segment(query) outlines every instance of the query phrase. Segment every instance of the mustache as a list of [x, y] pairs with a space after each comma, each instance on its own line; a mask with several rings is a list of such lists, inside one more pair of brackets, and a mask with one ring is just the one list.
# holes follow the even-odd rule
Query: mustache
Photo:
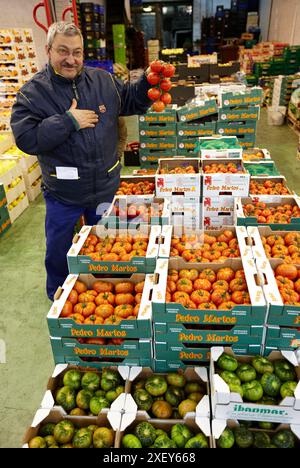
[[64, 64], [63, 62], [62, 66], [66, 68], [72, 69], [76, 69], [79, 67], [76, 65], [72, 65]]

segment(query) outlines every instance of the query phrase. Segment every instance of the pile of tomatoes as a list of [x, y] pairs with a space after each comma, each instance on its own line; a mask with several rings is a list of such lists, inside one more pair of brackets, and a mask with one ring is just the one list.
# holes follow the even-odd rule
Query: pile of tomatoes
[[244, 161], [254, 161], [265, 160], [265, 158], [264, 154], [261, 150], [257, 149], [255, 151], [255, 149], [253, 150], [249, 150], [243, 151], [243, 155], [242, 157]]
[[80, 255], [87, 255], [94, 261], [105, 261], [109, 262], [120, 261], [130, 261], [134, 257], [145, 257], [148, 246], [149, 239], [147, 235], [142, 233], [134, 235], [127, 234], [114, 237], [107, 236], [102, 238], [92, 234], [88, 236], [79, 254]]
[[179, 167], [179, 166], [172, 169], [166, 167], [160, 169], [160, 174], [196, 174], [196, 171], [194, 167], [190, 165], [189, 166], [183, 167]]
[[140, 195], [153, 194], [155, 189], [155, 183], [147, 180], [139, 182], [130, 182], [122, 181], [118, 190], [115, 195]]
[[236, 163], [231, 162], [227, 163], [214, 163], [205, 165], [203, 168], [204, 173], [208, 174], [209, 173], [243, 173], [245, 172], [243, 168], [239, 165]]
[[173, 257], [182, 257], [187, 262], [212, 263], [210, 262], [221, 263], [231, 258], [237, 258], [241, 257], [237, 239], [233, 232], [229, 230], [226, 230], [218, 236], [214, 236], [206, 234], [199, 235], [195, 234], [189, 236], [185, 235], [180, 237], [176, 236], [172, 237], [170, 256]]
[[264, 202], [253, 202], [252, 204], [248, 204], [243, 206], [244, 214], [247, 217], [256, 217], [258, 224], [279, 224], [288, 224], [291, 222], [291, 218], [300, 218], [300, 208], [296, 205], [292, 206], [291, 204], [284, 204], [276, 206], [270, 206]]
[[129, 221], [135, 218], [135, 222], [145, 222], [150, 223], [152, 217], [161, 217], [163, 209], [163, 203], [146, 203], [138, 205], [134, 203], [128, 205], [126, 209], [121, 208], [117, 201], [112, 208], [112, 214], [118, 217], [123, 221]]
[[84, 282], [77, 280], [64, 305], [59, 318], [72, 318], [76, 323], [94, 325], [94, 324], [115, 325], [119, 324], [123, 319], [130, 320], [136, 319], [138, 314], [144, 286], [144, 281], [136, 283], [129, 281], [122, 280], [116, 284], [108, 281], [98, 280], [94, 282], [91, 289], [88, 289]]
[[270, 179], [263, 181], [265, 182], [260, 182], [254, 179], [250, 180], [250, 194], [253, 195], [290, 195], [291, 193], [289, 190], [283, 183], [279, 182], [274, 182]]
[[166, 298], [166, 302], [178, 303], [183, 305], [186, 309], [214, 310], [230, 310], [237, 305], [243, 304], [247, 305], [251, 304], [250, 298], [244, 272], [243, 270], [234, 271], [233, 269], [226, 267], [215, 271], [209, 268], [205, 268], [201, 272], [196, 269], [169, 270], [167, 282]]
[[168, 92], [172, 86], [170, 79], [175, 73], [175, 68], [172, 64], [163, 62], [159, 60], [154, 60], [150, 65], [151, 70], [148, 74], [147, 77], [148, 82], [154, 86], [148, 90], [148, 97], [154, 102], [152, 106], [152, 110], [156, 112], [162, 112], [165, 108], [166, 105], [171, 104], [172, 100], [171, 94]]
[[300, 306], [300, 271], [295, 265], [283, 263], [275, 268], [275, 278], [284, 304], [289, 305], [295, 305]]
[[266, 237], [262, 236], [262, 241], [266, 254], [267, 258], [279, 258], [283, 259], [285, 263], [292, 264], [300, 264], [300, 233], [296, 232], [288, 232], [284, 237], [280, 235], [276, 234]]

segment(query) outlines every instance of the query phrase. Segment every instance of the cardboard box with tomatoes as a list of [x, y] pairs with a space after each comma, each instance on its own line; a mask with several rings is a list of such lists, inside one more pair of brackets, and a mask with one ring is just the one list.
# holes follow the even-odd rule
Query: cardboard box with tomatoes
[[261, 177], [257, 177], [251, 176], [250, 182], [249, 193], [250, 196], [254, 196], [258, 195], [261, 197], [265, 196], [267, 201], [269, 196], [290, 196], [295, 194], [288, 188], [286, 178], [283, 176], [275, 177], [277, 176]]
[[170, 202], [167, 198], [155, 197], [152, 195], [146, 195], [144, 196], [137, 196], [128, 200], [126, 196], [115, 196], [111, 204], [108, 209], [102, 217], [101, 224], [109, 228], [132, 229], [136, 229], [140, 226], [147, 225], [162, 225], [169, 224], [170, 220]]
[[253, 259], [230, 259], [221, 264], [211, 263], [186, 263], [181, 257], [168, 260], [158, 259], [155, 275], [155, 284], [153, 288], [152, 303], [155, 341], [165, 342], [168, 335], [168, 343], [178, 344], [185, 343], [212, 344], [216, 343], [245, 344], [261, 344], [264, 324], [266, 320], [266, 304], [261, 286], [256, 285], [257, 271]]
[[200, 197], [201, 193], [201, 176], [200, 159], [196, 158], [180, 158], [170, 158], [160, 159], [158, 169], [155, 176], [156, 192], [156, 197], [169, 197], [173, 195], [182, 195], [196, 197]]
[[202, 161], [203, 179], [203, 197], [212, 197], [229, 196], [233, 197], [242, 196], [240, 197], [248, 196], [249, 190], [250, 176], [245, 169], [241, 159], [210, 159], [209, 161], [205, 160]]
[[[269, 388], [266, 394], [267, 382], [263, 385], [257, 380], [249, 378], [257, 374], [252, 364], [255, 356], [236, 356], [230, 347], [211, 347], [210, 374], [212, 415], [214, 419], [231, 419], [241, 421], [262, 421], [275, 423], [294, 424], [299, 424], [300, 420], [300, 370], [296, 353], [292, 351], [273, 351], [268, 357], [268, 362], [264, 361], [256, 364], [265, 369], [271, 365], [273, 369], [276, 361], [278, 369], [283, 376], [279, 381], [274, 375], [276, 382], [276, 393], [275, 387]], [[220, 369], [225, 369], [225, 363], [227, 361], [226, 368], [237, 369], [237, 365], [245, 365], [244, 372], [242, 389], [244, 394], [242, 398], [240, 391], [240, 385], [236, 379], [237, 375], [229, 371], [230, 375], [226, 374], [227, 383], [220, 374], [219, 359], [222, 357], [224, 364]], [[279, 387], [286, 381], [295, 381], [294, 390], [290, 393], [294, 396], [289, 396], [290, 389], [279, 395]], [[277, 396], [279, 400], [274, 400], [275, 397], [270, 397], [269, 393]], [[268, 371], [263, 371], [263, 375], [268, 375]], [[261, 397], [265, 396], [265, 402]], [[274, 376], [269, 371], [269, 375]], [[261, 358], [256, 357], [257, 361]], [[245, 375], [248, 370], [249, 374]], [[281, 397], [282, 394], [287, 396]]]
[[[116, 277], [98, 279], [92, 275], [69, 275], [62, 286], [57, 292], [52, 306], [47, 316], [48, 327], [50, 336], [54, 338], [91, 338], [120, 339], [152, 339], [152, 313], [150, 295], [153, 284], [153, 275], [134, 274], [124, 279]], [[78, 362], [86, 362], [78, 357]], [[72, 362], [76, 361], [75, 357]]]
[[74, 274], [83, 273], [116, 274], [149, 273], [153, 273], [155, 268], [159, 247], [159, 240], [161, 233], [161, 226], [143, 226], [139, 229], [124, 230], [120, 229], [107, 229], [102, 225], [95, 226], [83, 226], [78, 234], [74, 236], [73, 243], [68, 252], [67, 257], [69, 272]]
[[268, 150], [266, 149], [254, 148], [250, 150], [245, 149], [243, 152], [242, 158], [244, 162], [262, 162], [267, 160], [271, 160], [271, 156]]
[[235, 212], [234, 214], [237, 225], [250, 226], [268, 225], [271, 229], [292, 231], [300, 226], [300, 206], [299, 197], [295, 196], [285, 197], [275, 196], [269, 197], [267, 201], [260, 196], [245, 198], [237, 197], [235, 201]]

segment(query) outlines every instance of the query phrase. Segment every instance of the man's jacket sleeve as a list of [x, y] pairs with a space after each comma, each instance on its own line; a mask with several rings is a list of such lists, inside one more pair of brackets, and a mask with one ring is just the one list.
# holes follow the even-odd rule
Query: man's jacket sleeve
[[121, 106], [120, 115], [138, 115], [146, 113], [152, 102], [147, 95], [148, 90], [152, 87], [148, 82], [145, 74], [143, 74], [141, 78], [134, 84], [124, 83], [120, 80], [113, 78], [115, 82], [116, 88], [120, 97], [121, 101]]
[[22, 93], [18, 93], [17, 98], [12, 110], [11, 122], [11, 126], [17, 146], [26, 153], [34, 155], [49, 152], [67, 140], [71, 133], [77, 130], [74, 122], [67, 113], [61, 114], [56, 114], [45, 118], [30, 99]]

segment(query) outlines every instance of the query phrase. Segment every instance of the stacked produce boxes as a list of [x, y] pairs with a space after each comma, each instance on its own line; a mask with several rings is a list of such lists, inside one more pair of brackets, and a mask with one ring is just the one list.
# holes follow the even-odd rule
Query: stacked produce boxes
[[6, 195], [3, 184], [0, 183], [0, 236], [6, 232], [8, 230], [11, 225], [11, 223], [9, 215], [7, 208], [7, 200]]
[[7, 203], [7, 207], [9, 214], [10, 219], [12, 223], [19, 217], [28, 206], [29, 204], [21, 166], [19, 162], [11, 159], [6, 159], [2, 158], [0, 161], [0, 183], [2, 183], [6, 194]]

